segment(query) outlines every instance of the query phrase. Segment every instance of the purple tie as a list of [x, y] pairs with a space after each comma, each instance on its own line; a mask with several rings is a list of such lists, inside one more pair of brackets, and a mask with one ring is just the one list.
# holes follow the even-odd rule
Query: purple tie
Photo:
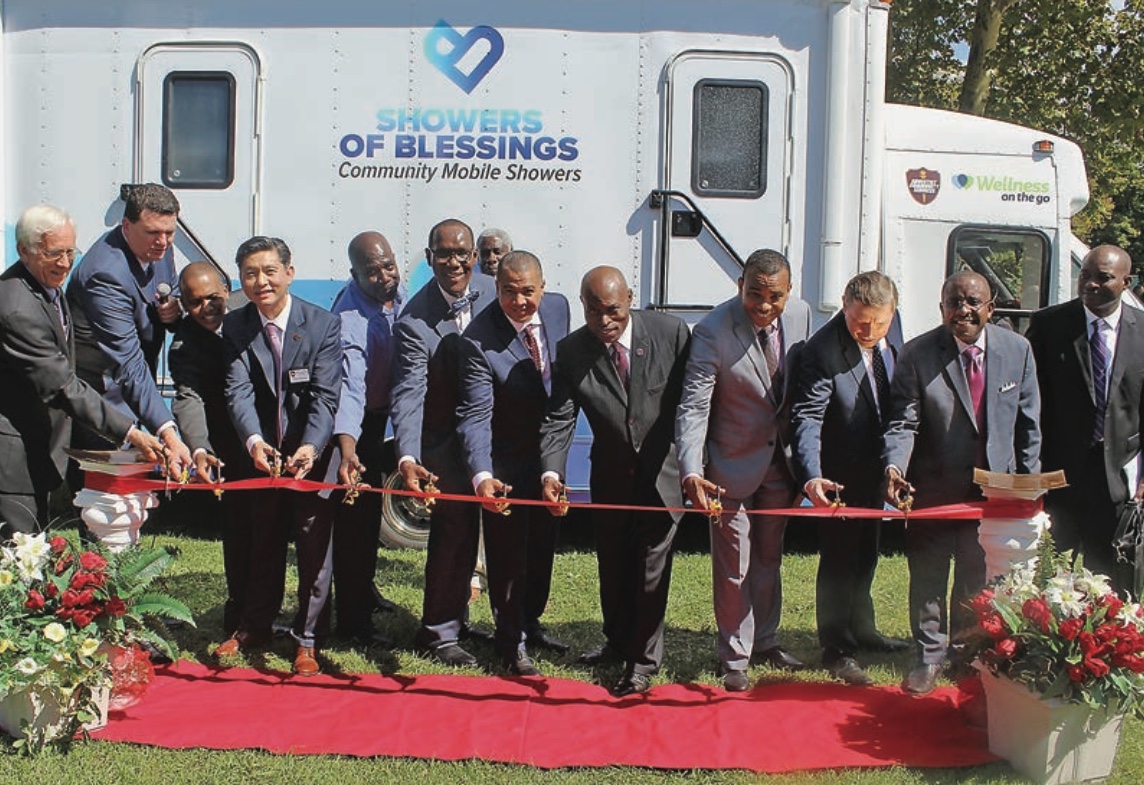
[[539, 346], [534, 331], [536, 324], [527, 324], [521, 333], [521, 337], [537, 370], [543, 372], [542, 361]]
[[983, 360], [983, 352], [976, 344], [965, 349], [963, 353], [966, 359], [965, 371], [978, 431], [978, 439], [977, 462], [980, 468], [988, 468], [985, 448], [986, 444], [986, 422], [984, 402], [985, 378], [985, 372]]
[[629, 371], [629, 362], [623, 350], [618, 343], [612, 343], [610, 349], [611, 359], [622, 387], [627, 390], [630, 372]]
[[1108, 352], [1102, 333], [1110, 327], [1104, 319], [1096, 319], [1093, 324], [1092, 335], [1090, 341], [1090, 350], [1092, 365], [1093, 384], [1095, 399], [1095, 414], [1091, 439], [1091, 444], [1096, 444], [1102, 441], [1104, 437], [1104, 425], [1107, 405], [1108, 361]]
[[277, 401], [277, 446], [281, 446], [282, 432], [282, 359], [283, 350], [281, 329], [274, 322], [267, 322], [265, 326], [265, 334], [269, 345], [272, 350], [274, 361], [275, 390]]

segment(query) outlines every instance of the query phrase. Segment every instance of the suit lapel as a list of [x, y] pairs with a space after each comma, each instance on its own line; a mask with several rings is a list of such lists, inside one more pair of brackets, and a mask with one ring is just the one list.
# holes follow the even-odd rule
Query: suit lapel
[[299, 352], [302, 346], [305, 334], [304, 327], [306, 320], [301, 301], [296, 298], [292, 298], [292, 305], [290, 315], [287, 324], [287, 328], [283, 336], [283, 349], [282, 370], [284, 374], [291, 368], [295, 367]]
[[757, 331], [740, 304], [736, 303], [731, 306], [732, 319], [734, 327], [734, 333], [744, 348], [746, 356], [754, 368], [768, 396], [771, 396], [771, 380], [767, 369], [764, 355], [757, 335]]
[[271, 391], [277, 390], [277, 382], [274, 377], [274, 362], [273, 353], [267, 342], [260, 317], [255, 305], [252, 303], [247, 306], [247, 311], [245, 315], [245, 326], [249, 336], [249, 345], [260, 365], [265, 379]]
[[532, 358], [515, 328], [498, 304], [492, 306], [494, 310], [492, 318], [497, 335], [504, 349], [508, 351], [517, 362], [526, 361], [533, 365]]
[[1111, 399], [1126, 369], [1126, 357], [1139, 357], [1138, 347], [1133, 346], [1136, 333], [1136, 327], [1139, 316], [1130, 306], [1121, 305], [1121, 313], [1116, 344], [1116, 350], [1113, 359], [1107, 397]]
[[867, 403], [871, 412], [879, 412], [874, 391], [874, 381], [869, 377], [860, 347], [845, 328], [845, 323], [840, 323], [837, 332], [843, 357], [858, 388], [862, 397]]
[[1090, 398], [1095, 406], [1095, 391], [1092, 374], [1091, 356], [1087, 333], [1087, 319], [1082, 305], [1077, 301], [1076, 317], [1073, 323], [1071, 331], [1075, 330], [1073, 346]]

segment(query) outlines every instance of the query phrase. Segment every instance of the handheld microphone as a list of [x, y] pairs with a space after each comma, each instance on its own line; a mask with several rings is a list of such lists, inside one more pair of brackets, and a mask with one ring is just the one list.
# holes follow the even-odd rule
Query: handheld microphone
[[169, 299], [172, 292], [172, 288], [167, 282], [162, 282], [157, 287], [156, 291], [158, 295], [158, 303], [163, 306]]

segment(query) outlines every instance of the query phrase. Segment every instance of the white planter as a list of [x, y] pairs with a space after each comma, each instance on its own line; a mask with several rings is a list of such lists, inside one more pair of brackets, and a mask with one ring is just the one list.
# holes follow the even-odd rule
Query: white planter
[[85, 488], [75, 495], [74, 504], [82, 508], [81, 517], [98, 539], [112, 552], [119, 552], [136, 543], [139, 531], [147, 517], [147, 511], [157, 506], [158, 501], [154, 494], [147, 491], [124, 495], [103, 493]]
[[1038, 541], [1042, 531], [1050, 527], [1049, 517], [1044, 511], [1029, 519], [1009, 519], [983, 518], [979, 523], [978, 538], [985, 554], [987, 582], [1007, 574], [1013, 566], [1029, 566], [1036, 560]]
[[[62, 731], [63, 721], [59, 704], [55, 697], [41, 690], [31, 689], [0, 694], [0, 730], [15, 738], [24, 738], [23, 722], [28, 721], [34, 731], [46, 731], [46, 740], [57, 739]], [[98, 716], [92, 721], [82, 726], [84, 730], [93, 731], [103, 728], [107, 723], [110, 692], [109, 686], [103, 686], [95, 689], [95, 700]]]
[[1052, 785], [1103, 779], [1111, 774], [1124, 716], [1107, 709], [1095, 711], [1084, 705], [1066, 703], [1056, 699], [1043, 700], [1022, 685], [979, 668], [987, 701], [989, 748], [991, 752], [1009, 761], [1013, 768], [1037, 782]]

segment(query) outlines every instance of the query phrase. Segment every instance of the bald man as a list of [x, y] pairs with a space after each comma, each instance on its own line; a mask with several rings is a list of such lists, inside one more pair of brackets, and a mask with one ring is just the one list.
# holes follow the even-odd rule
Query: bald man
[[[343, 352], [342, 386], [333, 434], [341, 458], [331, 463], [327, 481], [351, 485], [356, 479], [377, 487], [382, 481], [382, 449], [389, 412], [395, 355], [393, 329], [405, 299], [398, 263], [386, 237], [377, 231], [366, 231], [354, 236], [347, 248], [351, 277], [334, 301], [332, 312], [340, 315]], [[392, 643], [372, 627], [371, 612], [377, 606], [392, 608], [391, 602], [375, 596], [374, 584], [381, 513], [381, 495], [370, 493], [360, 495], [354, 505], [337, 505], [333, 542], [334, 600], [338, 635], [363, 645], [378, 645], [388, 648]]]
[[1144, 315], [1132, 307], [1122, 307], [1122, 295], [1131, 283], [1132, 264], [1128, 253], [1116, 246], [1104, 245], [1091, 250], [1082, 261], [1077, 298], [1034, 314], [1027, 334], [1036, 358], [1042, 402], [1043, 455], [1044, 471], [1064, 469], [1069, 486], [1049, 493], [1045, 506], [1051, 517], [1053, 537], [1059, 549], [1083, 552], [1085, 567], [1110, 576], [1115, 589], [1139, 594], [1140, 586], [1133, 586], [1132, 564], [1117, 562], [1111, 543], [1120, 515], [1129, 499], [1144, 499], [1144, 485], [1139, 468], [1141, 423], [1144, 419]]

